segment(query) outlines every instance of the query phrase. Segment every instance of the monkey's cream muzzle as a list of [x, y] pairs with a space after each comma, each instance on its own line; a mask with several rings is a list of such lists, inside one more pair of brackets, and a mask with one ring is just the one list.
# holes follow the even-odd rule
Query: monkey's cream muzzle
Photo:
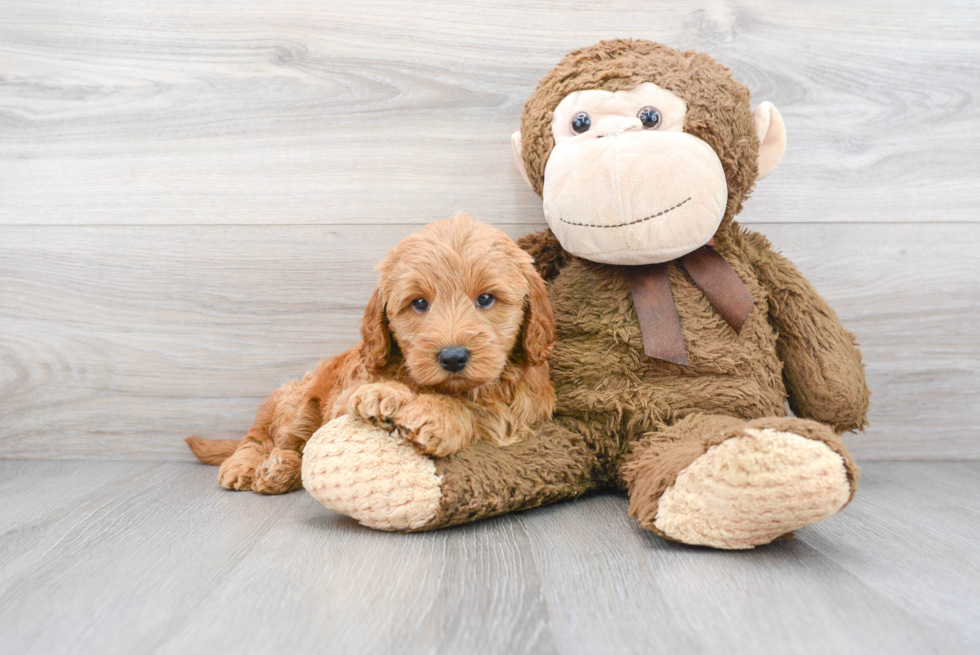
[[586, 259], [607, 264], [636, 265], [665, 262], [687, 254], [708, 242], [716, 232], [724, 215], [727, 201], [727, 184], [721, 162], [708, 143], [682, 132], [638, 130], [626, 122], [636, 119], [610, 117], [602, 119], [589, 133], [561, 140], [554, 148], [546, 165], [543, 192], [545, 217], [562, 246], [570, 252]]

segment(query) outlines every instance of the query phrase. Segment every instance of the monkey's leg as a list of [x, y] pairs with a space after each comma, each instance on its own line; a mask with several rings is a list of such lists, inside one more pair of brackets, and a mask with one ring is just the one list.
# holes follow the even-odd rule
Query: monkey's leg
[[620, 469], [620, 478], [630, 495], [630, 513], [643, 527], [663, 537], [683, 543], [729, 549], [743, 549], [765, 544], [836, 513], [850, 501], [857, 489], [858, 469], [840, 438], [828, 426], [809, 420], [785, 417], [762, 418], [751, 421], [721, 416], [694, 415], [683, 419], [663, 432], [651, 434], [638, 442]]
[[597, 466], [595, 454], [578, 435], [551, 421], [539, 422], [520, 442], [503, 447], [482, 441], [445, 459], [433, 459], [418, 452], [407, 440], [344, 415], [320, 428], [305, 446], [302, 469], [303, 484], [310, 493], [327, 507], [351, 517], [368, 527], [384, 530], [419, 531], [441, 528], [540, 505], [583, 494], [594, 487], [593, 476]]

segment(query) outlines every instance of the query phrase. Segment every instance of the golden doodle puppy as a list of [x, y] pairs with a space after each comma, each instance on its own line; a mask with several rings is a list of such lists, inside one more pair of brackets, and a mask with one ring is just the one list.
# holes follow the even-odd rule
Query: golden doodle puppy
[[219, 480], [224, 488], [270, 494], [284, 493], [301, 488], [301, 456], [306, 441], [326, 422], [347, 413], [400, 435], [428, 455], [446, 457], [482, 438], [504, 446], [519, 439], [524, 427], [553, 413], [556, 399], [549, 380], [548, 362], [555, 339], [554, 320], [543, 281], [533, 267], [531, 257], [501, 231], [470, 219], [461, 213], [450, 219], [435, 222], [397, 244], [379, 265], [380, 281], [365, 309], [359, 346], [323, 361], [302, 379], [282, 386], [265, 401], [247, 435], [241, 441], [188, 438], [187, 444], [202, 463], [220, 465]]

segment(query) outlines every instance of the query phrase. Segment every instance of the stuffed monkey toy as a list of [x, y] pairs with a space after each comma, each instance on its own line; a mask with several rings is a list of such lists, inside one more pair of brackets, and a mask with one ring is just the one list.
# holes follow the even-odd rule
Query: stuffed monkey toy
[[766, 239], [733, 221], [754, 184], [777, 166], [785, 148], [785, 129], [778, 111], [766, 101], [751, 111], [749, 91], [708, 55], [644, 41], [612, 40], [569, 53], [541, 81], [527, 103], [512, 145], [523, 177], [542, 198], [549, 229], [520, 240], [547, 282], [557, 326], [557, 342], [550, 364], [558, 402], [554, 417], [534, 425], [520, 442], [504, 447], [482, 442], [442, 460], [423, 456], [397, 437], [344, 416], [326, 425], [307, 443], [303, 465], [304, 486], [325, 505], [378, 529], [412, 531], [440, 528], [575, 497], [601, 487], [617, 487], [629, 495], [629, 513], [645, 528], [669, 540], [726, 549], [744, 549], [768, 543], [840, 511], [857, 491], [858, 469], [839, 435], [865, 426], [869, 396], [859, 351], [834, 312], [790, 262], [775, 252]]

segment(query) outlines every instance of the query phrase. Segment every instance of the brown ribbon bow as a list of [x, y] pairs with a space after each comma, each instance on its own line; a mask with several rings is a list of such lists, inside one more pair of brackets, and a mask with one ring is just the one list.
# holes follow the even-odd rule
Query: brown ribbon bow
[[[639, 320], [646, 356], [685, 366], [687, 362], [685, 345], [667, 274], [667, 263], [627, 267], [635, 309]], [[711, 305], [738, 334], [754, 303], [752, 296], [730, 264], [709, 246], [704, 246], [675, 261], [684, 267], [692, 279], [705, 295]]]

